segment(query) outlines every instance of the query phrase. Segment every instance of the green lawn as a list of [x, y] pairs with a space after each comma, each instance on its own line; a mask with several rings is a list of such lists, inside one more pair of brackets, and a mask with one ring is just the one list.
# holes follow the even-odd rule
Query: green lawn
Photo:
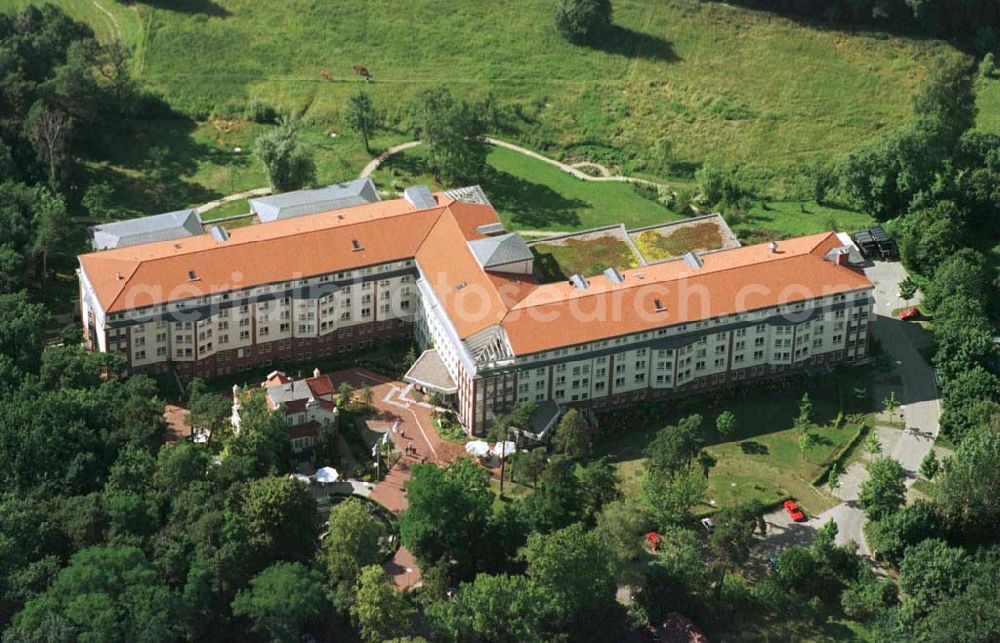
[[[707, 499], [716, 501], [718, 506], [728, 506], [738, 501], [754, 498], [766, 503], [793, 496], [813, 515], [837, 503], [823, 488], [812, 487], [811, 482], [856, 433], [858, 426], [846, 424], [840, 428], [833, 426], [838, 410], [843, 406], [845, 413], [858, 412], [870, 413], [877, 410], [871, 399], [858, 400], [852, 391], [861, 372], [853, 370], [840, 375], [828, 375], [813, 379], [797, 378], [754, 386], [723, 394], [701, 395], [674, 401], [665, 420], [645, 422], [623, 433], [604, 436], [596, 446], [597, 455], [608, 455], [617, 465], [627, 493], [636, 492], [644, 467], [643, 451], [659, 429], [693, 413], [701, 413], [707, 450], [719, 460], [710, 473]], [[809, 392], [813, 405], [814, 428], [810, 429], [820, 440], [803, 454], [797, 445], [801, 432], [793, 427], [803, 392]], [[724, 410], [731, 410], [737, 418], [738, 436], [729, 442], [715, 431], [715, 418]]]
[[977, 121], [977, 129], [994, 134], [1000, 134], [1000, 80], [980, 78], [977, 84], [979, 115]]
[[743, 243], [754, 243], [772, 239], [779, 239], [833, 230], [845, 232], [850, 232], [865, 228], [875, 223], [874, 219], [868, 215], [852, 210], [826, 205], [819, 205], [814, 201], [777, 201], [768, 203], [766, 211], [759, 202], [753, 206], [743, 221], [729, 220], [730, 226]]
[[[647, 159], [651, 145], [664, 134], [673, 138], [677, 163], [691, 167], [705, 161], [741, 165], [745, 174], [768, 184], [779, 195], [801, 187], [797, 170], [814, 160], [840, 157], [861, 142], [907, 118], [911, 93], [935, 54], [952, 52], [947, 44], [927, 40], [817, 28], [774, 15], [694, 0], [620, 0], [615, 3], [615, 34], [603, 48], [578, 47], [561, 40], [552, 26], [552, 0], [513, 0], [508, 2], [352, 0], [324, 4], [309, 0], [193, 0], [123, 4], [109, 0], [54, 0], [73, 15], [91, 23], [102, 38], [118, 37], [136, 47], [135, 72], [179, 110], [197, 118], [238, 113], [255, 97], [281, 108], [302, 110], [318, 122], [338, 129], [344, 99], [361, 85], [351, 66], [362, 63], [372, 72], [375, 81], [366, 85], [392, 128], [404, 125], [409, 98], [420, 89], [445, 85], [461, 95], [497, 94], [498, 98], [522, 103], [529, 117], [516, 137], [530, 147], [565, 157], [608, 162], [630, 172], [656, 172]], [[30, 0], [0, 0], [0, 10], [22, 6]]]

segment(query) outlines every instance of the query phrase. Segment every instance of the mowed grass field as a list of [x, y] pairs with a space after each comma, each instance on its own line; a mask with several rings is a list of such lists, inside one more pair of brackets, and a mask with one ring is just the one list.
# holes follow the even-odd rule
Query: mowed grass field
[[[791, 191], [795, 169], [818, 158], [837, 158], [867, 138], [908, 118], [910, 96], [933, 56], [952, 52], [944, 43], [812, 27], [772, 15], [698, 0], [615, 0], [614, 38], [603, 48], [576, 47], [562, 40], [551, 25], [554, 0], [513, 0], [491, 3], [462, 0], [415, 0], [405, 3], [382, 0], [162, 0], [124, 5], [108, 0], [56, 0], [72, 14], [91, 23], [103, 38], [119, 37], [136, 46], [135, 72], [182, 112], [199, 117], [240, 108], [256, 97], [282, 108], [303, 110], [314, 120], [338, 128], [343, 101], [360, 83], [351, 65], [364, 64], [375, 77], [367, 87], [391, 124], [403, 124], [410, 95], [423, 88], [446, 86], [462, 96], [494, 93], [504, 100], [522, 102], [533, 117], [516, 138], [533, 148], [562, 157], [620, 162], [630, 172], [650, 171], [645, 161], [652, 143], [666, 134], [673, 138], [676, 161], [693, 165], [706, 161], [738, 165], [781, 195]], [[21, 6], [28, 0], [0, 0], [0, 10]]]

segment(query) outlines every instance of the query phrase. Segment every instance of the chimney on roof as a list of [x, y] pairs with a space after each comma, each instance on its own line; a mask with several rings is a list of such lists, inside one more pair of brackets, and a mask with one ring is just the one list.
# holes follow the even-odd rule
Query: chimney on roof
[[777, 253], [778, 249], [778, 244], [777, 242], [772, 240], [769, 244], [769, 248], [771, 253]]
[[320, 373], [320, 369], [316, 368], [315, 368], [313, 372], [313, 377], [316, 378], [320, 377], [321, 371]]
[[119, 280], [123, 280], [124, 278], [124, 277], [121, 272], [116, 272], [116, 279]]

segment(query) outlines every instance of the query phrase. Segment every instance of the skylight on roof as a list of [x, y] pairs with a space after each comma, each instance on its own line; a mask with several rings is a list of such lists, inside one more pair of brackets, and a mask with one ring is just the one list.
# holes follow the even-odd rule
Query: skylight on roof
[[195, 270], [192, 269], [188, 271], [188, 280], [191, 281], [195, 281], [199, 279], [195, 271]]

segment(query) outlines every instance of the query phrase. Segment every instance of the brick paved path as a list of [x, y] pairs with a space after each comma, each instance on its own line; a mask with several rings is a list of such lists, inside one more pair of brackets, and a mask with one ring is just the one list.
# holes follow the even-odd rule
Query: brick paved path
[[[409, 393], [408, 385], [364, 369], [349, 369], [330, 374], [335, 387], [346, 381], [357, 389], [367, 385], [373, 391], [373, 404], [377, 410], [377, 418], [368, 421], [369, 430], [388, 432], [396, 448], [405, 455], [393, 467], [382, 481], [375, 485], [370, 497], [398, 515], [408, 506], [404, 485], [410, 476], [410, 466], [424, 462], [445, 465], [464, 454], [462, 445], [441, 440], [432, 423], [430, 406], [416, 401]], [[405, 588], [420, 583], [420, 571], [412, 554], [404, 547], [400, 547], [391, 561], [383, 565], [398, 588]]]

